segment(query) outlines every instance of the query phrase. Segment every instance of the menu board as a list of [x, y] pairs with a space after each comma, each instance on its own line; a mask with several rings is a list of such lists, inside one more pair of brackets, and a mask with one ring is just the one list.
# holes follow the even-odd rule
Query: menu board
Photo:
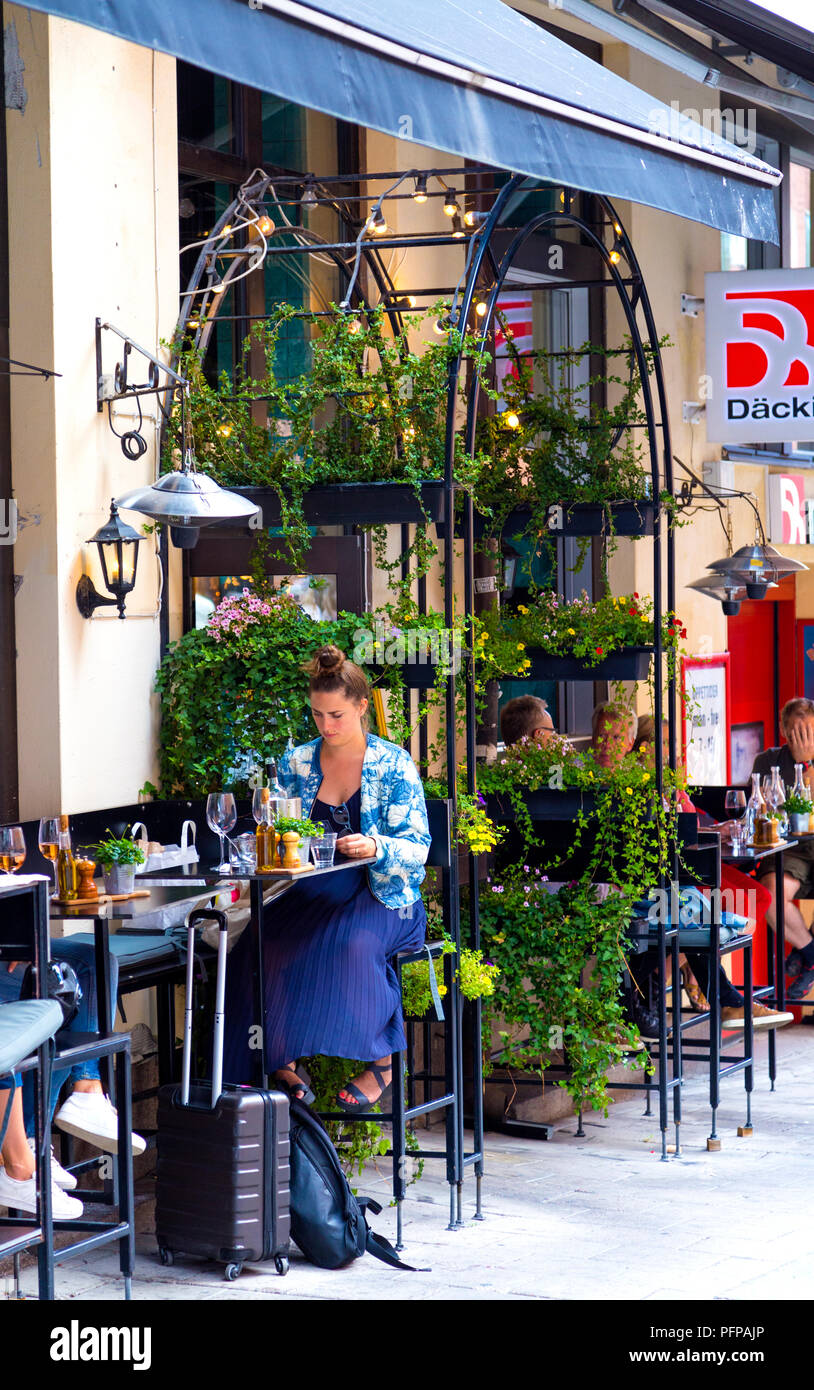
[[721, 654], [708, 657], [682, 657], [682, 688], [684, 707], [684, 750], [688, 783], [698, 785], [725, 785], [729, 780], [730, 771], [729, 706], [729, 654]]

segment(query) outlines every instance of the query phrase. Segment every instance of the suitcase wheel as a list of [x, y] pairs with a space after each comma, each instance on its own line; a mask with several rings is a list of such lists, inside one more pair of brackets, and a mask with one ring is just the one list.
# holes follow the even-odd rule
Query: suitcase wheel
[[225, 1267], [224, 1278], [229, 1281], [236, 1280], [242, 1271], [242, 1264], [238, 1263], [230, 1263]]
[[289, 1261], [287, 1257], [279, 1255], [275, 1257], [275, 1268], [278, 1275], [285, 1276], [289, 1270]]
[[165, 1266], [172, 1266], [174, 1263], [174, 1255], [172, 1251], [165, 1247], [159, 1247], [159, 1256], [161, 1264]]

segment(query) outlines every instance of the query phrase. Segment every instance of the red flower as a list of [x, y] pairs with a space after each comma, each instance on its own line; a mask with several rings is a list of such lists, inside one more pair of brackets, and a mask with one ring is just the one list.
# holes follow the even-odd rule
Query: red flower
[[602, 655], [604, 650], [600, 647], [596, 647], [596, 653], [600, 655]]
[[637, 610], [633, 608], [629, 610], [629, 615], [633, 616], [637, 616]]
[[634, 592], [633, 597], [637, 599], [639, 598], [639, 594], [636, 592]]

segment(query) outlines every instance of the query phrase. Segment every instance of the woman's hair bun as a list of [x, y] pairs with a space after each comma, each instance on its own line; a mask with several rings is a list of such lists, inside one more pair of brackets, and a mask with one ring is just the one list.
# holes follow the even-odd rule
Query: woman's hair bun
[[329, 644], [319, 649], [315, 654], [311, 664], [311, 675], [316, 678], [327, 677], [338, 674], [345, 661], [345, 653], [334, 644]]

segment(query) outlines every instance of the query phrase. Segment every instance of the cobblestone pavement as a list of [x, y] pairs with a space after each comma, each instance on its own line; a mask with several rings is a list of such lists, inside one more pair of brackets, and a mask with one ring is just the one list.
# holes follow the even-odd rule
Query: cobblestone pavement
[[[682, 1153], [662, 1162], [657, 1118], [644, 1116], [641, 1098], [614, 1103], [607, 1120], [596, 1114], [585, 1117], [586, 1138], [576, 1139], [574, 1119], [558, 1121], [551, 1142], [487, 1134], [483, 1221], [473, 1221], [474, 1178], [466, 1179], [463, 1228], [447, 1231], [448, 1199], [440, 1162], [428, 1163], [424, 1178], [412, 1188], [405, 1209], [405, 1259], [430, 1271], [404, 1274], [365, 1257], [342, 1271], [324, 1271], [307, 1264], [294, 1249], [288, 1277], [278, 1277], [271, 1266], [246, 1266], [238, 1280], [227, 1284], [219, 1267], [187, 1261], [165, 1269], [158, 1263], [153, 1235], [138, 1236], [134, 1300], [371, 1299], [752, 1299], [808, 1299], [814, 1297], [814, 1227], [809, 1218], [814, 1155], [814, 1027], [794, 1026], [778, 1034], [779, 1074], [774, 1094], [768, 1084], [765, 1035], [758, 1040], [752, 1138], [736, 1137], [744, 1116], [743, 1079], [737, 1075], [723, 1083], [719, 1116], [720, 1152], [706, 1152], [709, 1117], [706, 1082], [697, 1065], [683, 1091]], [[109, 1246], [57, 1267], [56, 1298], [70, 1301], [121, 1299], [117, 1254]], [[389, 1191], [384, 1163], [381, 1176], [365, 1177], [361, 1190], [386, 1202]], [[392, 1239], [395, 1231], [395, 1212], [387, 1207], [371, 1224]], [[23, 1274], [24, 1291], [36, 1297], [36, 1271], [29, 1267]], [[9, 1267], [0, 1266], [0, 1291]]]

